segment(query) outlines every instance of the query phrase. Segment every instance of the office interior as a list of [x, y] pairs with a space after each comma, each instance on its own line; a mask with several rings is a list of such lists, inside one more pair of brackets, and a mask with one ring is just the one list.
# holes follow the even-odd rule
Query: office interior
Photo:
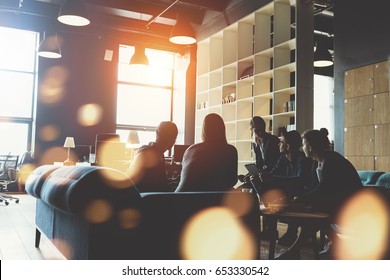
[[[69, 26], [59, 23], [57, 19], [58, 12], [65, 0], [33, 0], [29, 1], [13, 0], [5, 0], [0, 3], [0, 26], [39, 32], [41, 38], [50, 31], [60, 38], [62, 57], [58, 59], [39, 58], [34, 123], [27, 149], [33, 152], [36, 166], [64, 161], [67, 157], [68, 149], [63, 147], [65, 139], [71, 135], [79, 145], [80, 153], [89, 156], [91, 149], [95, 150], [96, 136], [103, 133], [116, 133], [118, 128], [116, 118], [119, 48], [124, 45], [169, 51], [178, 55], [186, 61], [185, 85], [179, 89], [184, 97], [183, 112], [178, 120], [173, 115], [171, 120], [181, 122], [183, 129], [178, 144], [187, 146], [200, 141], [198, 127], [202, 124], [198, 119], [199, 67], [202, 63], [200, 53], [201, 44], [216, 36], [234, 24], [273, 2], [280, 2], [295, 6], [298, 1], [301, 6], [307, 5], [313, 13], [303, 31], [312, 33], [303, 35], [296, 33], [296, 40], [302, 40], [300, 36], [307, 37], [314, 49], [303, 45], [304, 52], [300, 53], [307, 68], [302, 71], [302, 77], [308, 84], [307, 97], [300, 97], [309, 101], [296, 108], [296, 128], [300, 131], [314, 128], [313, 87], [314, 75], [330, 77], [334, 83], [328, 93], [333, 102], [331, 121], [332, 139], [335, 151], [345, 156], [345, 73], [349, 70], [390, 60], [390, 36], [387, 36], [390, 19], [388, 15], [390, 3], [382, 0], [365, 1], [361, 0], [283, 0], [279, 1], [263, 0], [254, 1], [238, 0], [211, 1], [203, 0], [168, 1], [137, 0], [133, 1], [83, 0], [92, 22], [87, 26], [79, 27]], [[55, 106], [41, 98], [41, 85], [48, 80], [48, 75], [67, 75], [66, 85], [60, 101]], [[181, 45], [169, 42], [169, 35], [180, 13], [190, 22], [195, 32], [196, 43]], [[320, 41], [325, 42], [332, 55], [334, 64], [327, 67], [314, 67], [312, 63], [315, 43]], [[78, 108], [92, 103], [98, 105], [102, 113], [98, 123], [88, 126], [81, 124], [77, 112]], [[49, 125], [59, 128], [57, 137], [49, 140], [40, 137], [40, 132]], [[390, 171], [390, 163], [384, 163], [385, 169], [380, 171]], [[81, 157], [77, 154], [72, 161], [81, 161]], [[273, 134], [279, 134], [274, 127]], [[56, 151], [48, 156], [48, 151]], [[167, 157], [174, 155], [172, 150]], [[131, 159], [128, 153], [125, 160]], [[254, 110], [253, 115], [259, 115]], [[64, 74], [61, 69], [66, 69]]]

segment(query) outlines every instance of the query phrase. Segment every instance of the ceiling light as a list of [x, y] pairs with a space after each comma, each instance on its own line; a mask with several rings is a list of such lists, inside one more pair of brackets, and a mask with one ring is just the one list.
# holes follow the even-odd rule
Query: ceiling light
[[175, 26], [174, 27], [171, 32], [170, 36], [169, 41], [175, 44], [186, 45], [192, 44], [196, 43], [195, 33], [193, 28], [189, 22], [184, 20], [180, 20], [178, 19]]
[[145, 53], [145, 48], [143, 47], [136, 46], [135, 48], [134, 55], [131, 57], [130, 62], [131, 65], [137, 64], [142, 65], [149, 65], [149, 61]]
[[61, 22], [68, 25], [77, 26], [84, 26], [89, 24], [90, 22], [86, 9], [82, 1], [76, 0], [67, 0], [62, 6], [60, 9], [59, 14], [57, 19]]
[[44, 36], [42, 41], [40, 44], [37, 52], [39, 56], [47, 58], [61, 58], [62, 56], [60, 47], [58, 42], [57, 35], [53, 36], [46, 37], [44, 32]]
[[325, 67], [333, 65], [333, 59], [331, 54], [327, 48], [326, 48], [321, 44], [317, 44], [316, 51], [315, 49], [314, 56], [314, 66], [317, 67]]

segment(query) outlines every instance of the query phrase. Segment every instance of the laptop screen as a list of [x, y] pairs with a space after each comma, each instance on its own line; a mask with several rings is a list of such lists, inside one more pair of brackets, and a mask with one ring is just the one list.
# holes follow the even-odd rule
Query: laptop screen
[[190, 145], [182, 145], [176, 144], [178, 145], [174, 145], [173, 156], [174, 162], [182, 162], [183, 158], [183, 156], [185, 152]]

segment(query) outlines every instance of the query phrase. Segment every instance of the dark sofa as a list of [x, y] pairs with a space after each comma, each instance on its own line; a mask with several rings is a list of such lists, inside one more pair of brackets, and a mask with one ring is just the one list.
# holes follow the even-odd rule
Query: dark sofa
[[41, 233], [46, 235], [67, 259], [238, 259], [259, 259], [260, 246], [258, 237], [259, 225], [259, 208], [256, 196], [247, 193], [233, 192], [154, 193], [139, 193], [126, 175], [113, 169], [94, 166], [70, 166], [58, 167], [47, 165], [36, 168], [28, 178], [26, 184], [26, 191], [36, 198], [36, 247], [38, 247]]

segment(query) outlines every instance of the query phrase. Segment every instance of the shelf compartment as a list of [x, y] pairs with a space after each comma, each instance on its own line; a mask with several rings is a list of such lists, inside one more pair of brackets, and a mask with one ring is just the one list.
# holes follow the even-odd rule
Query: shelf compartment
[[209, 76], [208, 74], [204, 74], [200, 76], [198, 76], [197, 83], [197, 92], [202, 92], [208, 90], [209, 82]]
[[217, 88], [216, 88], [209, 91], [209, 105], [210, 107], [214, 106], [221, 105], [222, 101], [222, 98], [221, 87]]
[[295, 94], [291, 94], [287, 91], [281, 91], [276, 94], [274, 94], [274, 102], [275, 100], [274, 109], [274, 114], [286, 113], [290, 113], [295, 111]]
[[250, 119], [246, 119], [248, 120], [243, 120], [237, 121], [236, 136], [237, 141], [251, 141], [252, 135], [251, 137], [250, 123]]
[[233, 142], [235, 141], [236, 131], [236, 126], [234, 122], [228, 122], [230, 123], [225, 123], [226, 131], [226, 137], [228, 142]]
[[219, 49], [218, 51], [222, 52], [223, 49], [223, 52], [223, 65], [227, 65], [237, 61], [238, 56], [237, 58], [238, 53], [237, 48], [237, 37], [238, 39], [237, 30], [237, 24], [235, 24], [223, 31], [223, 48]]
[[270, 48], [271, 46], [271, 19], [273, 12], [274, 3], [273, 2], [265, 6], [255, 13], [255, 21], [254, 50], [254, 54]]
[[252, 97], [251, 99], [243, 101], [237, 101], [237, 120], [248, 119], [250, 119], [253, 115], [253, 102]]
[[295, 123], [294, 114], [290, 112], [291, 113], [285, 113], [273, 116], [273, 134], [278, 135], [280, 135], [280, 131], [282, 127], [289, 127], [288, 131], [289, 130], [291, 130], [291, 128], [295, 129]]
[[223, 68], [222, 82], [224, 86], [225, 85], [234, 82], [236, 82], [237, 78], [237, 73], [236, 75], [237, 68], [235, 63], [233, 64], [232, 64]]
[[272, 69], [273, 59], [273, 53], [271, 52], [266, 52], [268, 53], [264, 53], [256, 54], [254, 60], [254, 64], [255, 68], [254, 69], [254, 74], [256, 75], [265, 72], [269, 71]]
[[273, 111], [273, 101], [272, 96], [266, 95], [268, 96], [257, 96], [254, 98], [253, 113], [254, 116], [267, 116], [272, 115]]
[[254, 96], [257, 96], [269, 93], [272, 91], [273, 87], [273, 76], [271, 75], [268, 76], [264, 75], [256, 75], [254, 79]]
[[251, 144], [252, 146], [251, 141], [241, 141], [236, 143], [236, 146], [238, 154], [238, 160], [241, 161], [252, 161], [252, 156], [251, 149], [252, 151]]
[[222, 110], [221, 105], [218, 106], [210, 107], [209, 110], [208, 114], [209, 112], [209, 114], [214, 113], [220, 115], [222, 118]]
[[210, 71], [212, 71], [222, 67], [223, 63], [223, 51], [222, 53], [223, 47], [223, 43], [222, 36], [215, 36], [210, 38]]
[[205, 41], [199, 43], [198, 46], [197, 56], [198, 58], [198, 63], [197, 67], [198, 75], [201, 75], [209, 72], [210, 52], [210, 47], [209, 40], [205, 40]]
[[238, 81], [237, 86], [237, 100], [240, 100], [248, 98], [253, 96], [253, 80], [251, 77], [246, 79]]
[[221, 86], [222, 82], [222, 69], [218, 69], [210, 73], [209, 79], [210, 81], [210, 89]]
[[236, 120], [236, 102], [232, 102], [232, 103], [223, 104], [222, 107], [222, 118], [223, 118], [225, 122], [234, 121]]
[[239, 60], [250, 56], [253, 55], [254, 51], [254, 27], [252, 23], [244, 21], [243, 23], [242, 21], [238, 23], [238, 58]]

